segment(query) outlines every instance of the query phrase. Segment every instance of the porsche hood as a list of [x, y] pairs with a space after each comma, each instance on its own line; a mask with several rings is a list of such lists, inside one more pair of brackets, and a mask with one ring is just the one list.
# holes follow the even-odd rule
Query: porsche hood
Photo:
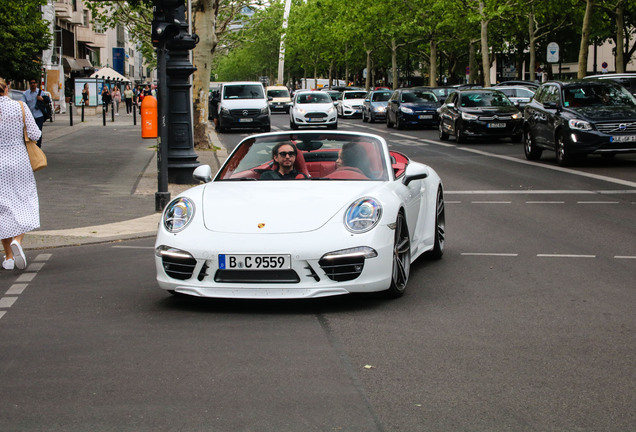
[[207, 184], [203, 192], [201, 209], [206, 229], [217, 232], [244, 234], [256, 233], [261, 234], [277, 234], [307, 232], [317, 230], [335, 216], [340, 216], [352, 202], [361, 197], [374, 195], [372, 191], [378, 188], [379, 182], [322, 180], [290, 181], [281, 180], [277, 181], [258, 181], [250, 182], [250, 187], [246, 187], [245, 181], [218, 181]]

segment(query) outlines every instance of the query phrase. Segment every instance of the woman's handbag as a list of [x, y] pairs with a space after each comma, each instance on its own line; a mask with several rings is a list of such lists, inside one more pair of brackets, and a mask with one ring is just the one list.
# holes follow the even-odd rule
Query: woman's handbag
[[31, 140], [28, 136], [26, 127], [26, 123], [24, 105], [21, 101], [20, 103], [22, 110], [23, 121], [24, 127], [23, 129], [24, 133], [24, 138], [26, 146], [27, 151], [31, 165], [34, 172], [44, 168], [47, 166], [47, 160], [46, 156], [39, 146], [38, 147], [36, 142]]

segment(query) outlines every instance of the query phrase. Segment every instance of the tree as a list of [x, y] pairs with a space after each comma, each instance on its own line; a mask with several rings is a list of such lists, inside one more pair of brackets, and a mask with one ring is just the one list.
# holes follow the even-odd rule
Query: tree
[[47, 21], [43, 20], [40, 7], [46, 4], [46, 0], [14, 0], [4, 2], [0, 8], [0, 44], [3, 48], [3, 58], [0, 64], [0, 76], [8, 80], [21, 81], [40, 76], [42, 72], [41, 55], [43, 50], [48, 48], [51, 39]]

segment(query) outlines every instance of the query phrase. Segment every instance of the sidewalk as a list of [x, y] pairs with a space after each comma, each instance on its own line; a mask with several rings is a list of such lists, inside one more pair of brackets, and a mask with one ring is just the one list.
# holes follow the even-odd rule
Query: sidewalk
[[[141, 139], [140, 129], [141, 119], [137, 116], [137, 126], [133, 125], [133, 116], [127, 116], [123, 106], [114, 122], [109, 111], [104, 127], [101, 112], [96, 115], [86, 115], [82, 124], [80, 115], [73, 113], [73, 126], [70, 126], [69, 114], [56, 114], [54, 122], [46, 122], [43, 131], [43, 148], [49, 160], [49, 167], [36, 173], [40, 203], [41, 227], [25, 235], [24, 246], [26, 250], [86, 244], [155, 236], [161, 213], [155, 212], [155, 194], [158, 189], [156, 151], [156, 139]], [[228, 155], [211, 126], [207, 132], [214, 146], [222, 150], [196, 150], [199, 163], [214, 166], [223, 162]], [[191, 185], [168, 184], [171, 198], [194, 185]]]

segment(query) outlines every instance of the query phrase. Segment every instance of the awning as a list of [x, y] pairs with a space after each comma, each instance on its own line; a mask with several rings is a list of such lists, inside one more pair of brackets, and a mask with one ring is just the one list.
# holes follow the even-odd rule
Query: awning
[[75, 71], [85, 71], [94, 69], [89, 60], [85, 59], [77, 59], [69, 57], [63, 57], [63, 68], [65, 73], [69, 73]]
[[113, 69], [108, 67], [103, 67], [98, 70], [89, 77], [92, 78], [97, 78], [114, 81], [127, 82], [131, 81]]

